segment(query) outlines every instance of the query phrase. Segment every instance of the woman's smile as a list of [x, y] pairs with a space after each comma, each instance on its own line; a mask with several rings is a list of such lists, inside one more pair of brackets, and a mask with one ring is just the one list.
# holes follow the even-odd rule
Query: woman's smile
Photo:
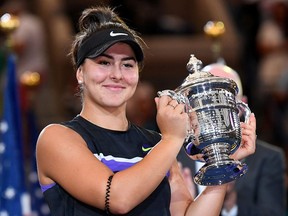
[[124, 89], [126, 89], [126, 87], [120, 84], [107, 84], [103, 85], [103, 87], [111, 91], [116, 92], [120, 92]]

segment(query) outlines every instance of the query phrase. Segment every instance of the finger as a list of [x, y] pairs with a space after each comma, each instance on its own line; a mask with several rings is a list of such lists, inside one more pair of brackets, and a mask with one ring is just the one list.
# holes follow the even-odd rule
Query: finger
[[245, 142], [243, 143], [248, 142], [249, 142], [250, 145], [255, 145], [255, 143], [257, 136], [254, 129], [253, 130], [249, 129], [247, 129], [243, 128], [242, 131], [242, 140]]
[[251, 113], [249, 120], [249, 125], [250, 125], [254, 128], [256, 129], [256, 121], [255, 114], [253, 113]]
[[159, 108], [167, 106], [170, 101], [173, 100], [168, 96], [164, 95], [158, 98], [157, 108]]
[[245, 134], [242, 134], [242, 138], [243, 144], [253, 142], [254, 141], [253, 136]]
[[205, 155], [198, 153], [200, 154], [190, 155], [188, 156], [193, 160], [205, 162], [205, 161], [203, 157]]
[[256, 133], [255, 128], [254, 128], [249, 125], [245, 125], [241, 126], [241, 132], [243, 139], [245, 135], [246, 136], [252, 140], [250, 141], [255, 141], [257, 137]]
[[154, 99], [156, 106], [157, 110], [158, 108], [159, 104], [158, 106], [159, 102], [159, 97], [155, 97]]
[[256, 149], [255, 139], [254, 139], [250, 136], [245, 135], [243, 136], [242, 137], [242, 142], [240, 147], [243, 148], [247, 149], [245, 151], [250, 154], [254, 153]]
[[177, 107], [175, 106], [170, 104], [166, 105], [169, 106], [174, 109]]
[[251, 125], [247, 123], [241, 122], [241, 129], [244, 130], [244, 129], [247, 130], [252, 130], [250, 131], [254, 132], [256, 131], [256, 127], [253, 125]]
[[257, 136], [254, 130], [253, 128], [253, 130], [247, 129], [243, 129], [242, 132], [242, 140], [245, 142], [252, 142], [249, 144], [254, 145], [255, 145], [255, 143]]
[[177, 104], [174, 109], [176, 109], [174, 110], [181, 114], [182, 113], [184, 113], [184, 109], [185, 105], [183, 104]]
[[175, 107], [176, 106], [179, 104], [177, 100], [171, 98], [171, 101], [169, 101], [169, 104]]
[[252, 127], [246, 126], [248, 125], [243, 125], [241, 128], [242, 135], [249, 135], [247, 136], [255, 134], [255, 132]]

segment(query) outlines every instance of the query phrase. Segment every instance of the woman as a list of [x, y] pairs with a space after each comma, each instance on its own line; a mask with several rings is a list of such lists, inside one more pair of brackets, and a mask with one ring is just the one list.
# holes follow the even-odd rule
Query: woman
[[[143, 64], [144, 57], [142, 49], [143, 45], [141, 38], [124, 23], [109, 7], [87, 8], [79, 19], [80, 32], [72, 45], [72, 59], [77, 70], [76, 75], [82, 94], [82, 110], [73, 120], [60, 124], [53, 124], [48, 126], [41, 132], [37, 145], [37, 157], [39, 180], [46, 199], [53, 215], [61, 216], [104, 215], [110, 214], [143, 215], [219, 215], [226, 189], [226, 185], [208, 187], [194, 202], [184, 183], [179, 170], [176, 158], [187, 134], [189, 119], [188, 114], [184, 112], [184, 106], [166, 95], [155, 99], [157, 110], [157, 121], [161, 134], [141, 128], [129, 122], [126, 117], [126, 104], [135, 91], [139, 78], [139, 71]], [[236, 159], [240, 159], [254, 152], [255, 148], [255, 139], [256, 119], [251, 114], [250, 123], [242, 125], [243, 137], [242, 147], [232, 156]]]

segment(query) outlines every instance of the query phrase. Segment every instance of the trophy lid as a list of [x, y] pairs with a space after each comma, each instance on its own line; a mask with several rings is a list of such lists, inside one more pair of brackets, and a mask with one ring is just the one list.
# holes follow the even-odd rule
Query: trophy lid
[[238, 91], [237, 83], [233, 80], [228, 78], [219, 77], [214, 75], [208, 71], [205, 71], [201, 70], [202, 66], [202, 61], [198, 59], [192, 54], [191, 55], [186, 67], [189, 73], [189, 74], [184, 80], [182, 84], [178, 87], [177, 86], [176, 92], [180, 92], [184, 91], [188, 89], [190, 90], [194, 88], [200, 89], [198, 88], [219, 88], [228, 89], [233, 92], [234, 95], [237, 95]]

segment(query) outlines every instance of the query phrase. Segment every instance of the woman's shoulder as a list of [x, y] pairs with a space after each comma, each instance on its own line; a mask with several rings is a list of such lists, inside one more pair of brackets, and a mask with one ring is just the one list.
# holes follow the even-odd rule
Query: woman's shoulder
[[73, 122], [77, 121], [78, 117], [76, 117], [71, 120], [61, 122], [57, 123], [52, 123], [44, 127], [40, 133], [40, 137], [46, 135], [44, 136], [56, 135], [60, 133], [60, 134], [64, 133], [73, 133], [73, 131], [69, 126], [73, 124]]
[[61, 143], [63, 147], [66, 143], [71, 143], [75, 142], [82, 143], [82, 139], [80, 135], [70, 128], [62, 124], [58, 123], [52, 123], [43, 128], [38, 137], [37, 143], [37, 147], [45, 146], [45, 148], [50, 147], [48, 148], [61, 147], [57, 144]]
[[58, 123], [54, 123], [50, 124], [44, 127], [40, 133], [39, 137], [45, 136], [49, 136], [53, 135], [53, 136], [58, 134], [61, 133], [59, 134], [65, 133], [69, 133], [71, 130], [69, 128], [62, 124]]

